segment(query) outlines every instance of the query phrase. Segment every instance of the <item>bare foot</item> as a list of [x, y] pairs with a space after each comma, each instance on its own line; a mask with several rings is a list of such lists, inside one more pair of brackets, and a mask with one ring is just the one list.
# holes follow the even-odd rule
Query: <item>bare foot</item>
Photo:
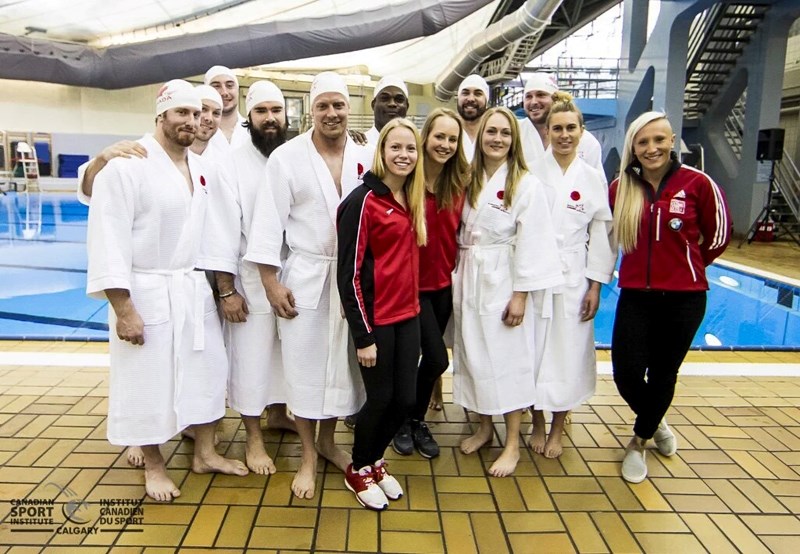
[[262, 475], [273, 474], [277, 471], [272, 459], [266, 452], [263, 441], [263, 437], [252, 437], [248, 436], [246, 443], [246, 466], [253, 472]]
[[428, 408], [437, 411], [441, 411], [443, 407], [442, 377], [440, 376], [434, 385], [434, 386]]
[[481, 424], [477, 432], [471, 436], [463, 440], [460, 445], [460, 450], [465, 454], [470, 454], [477, 451], [483, 446], [492, 440], [493, 428], [491, 425], [487, 426]]
[[143, 467], [145, 463], [144, 456], [142, 449], [138, 446], [129, 446], [126, 451], [126, 456], [128, 464], [134, 467]]
[[556, 436], [551, 432], [544, 447], [544, 456], [551, 459], [558, 458], [562, 454], [563, 450], [561, 439], [561, 435], [559, 432]]
[[288, 415], [286, 405], [284, 404], [276, 404], [268, 407], [267, 424], [267, 429], [276, 430], [288, 431], [293, 433], [297, 433], [297, 428], [294, 419]]
[[[188, 426], [181, 432], [181, 436], [195, 441], [196, 436], [194, 426]], [[219, 433], [215, 430], [214, 437], [214, 446], [217, 446], [220, 442], [220, 438]]]
[[145, 469], [145, 486], [147, 495], [159, 502], [169, 502], [180, 496], [180, 491], [169, 477], [163, 464], [159, 464]]
[[238, 460], [225, 458], [216, 453], [213, 453], [201, 458], [199, 455], [195, 454], [192, 464], [192, 471], [196, 473], [219, 473], [233, 475], [246, 476], [249, 472], [245, 464]]
[[348, 466], [352, 463], [352, 456], [342, 449], [334, 445], [325, 445], [319, 442], [316, 445], [316, 449], [319, 454], [339, 469], [344, 472]]
[[544, 415], [542, 411], [533, 409], [532, 412], [532, 426], [529, 443], [530, 448], [536, 453], [543, 454], [545, 450], [546, 435]]
[[315, 488], [317, 457], [316, 451], [307, 455], [304, 453], [301, 465], [296, 474], [291, 485], [292, 491], [298, 498], [305, 499], [312, 499], [315, 493]]
[[495, 477], [505, 477], [511, 475], [515, 470], [520, 457], [519, 448], [515, 447], [516, 448], [505, 448], [501, 454], [488, 470], [489, 474]]

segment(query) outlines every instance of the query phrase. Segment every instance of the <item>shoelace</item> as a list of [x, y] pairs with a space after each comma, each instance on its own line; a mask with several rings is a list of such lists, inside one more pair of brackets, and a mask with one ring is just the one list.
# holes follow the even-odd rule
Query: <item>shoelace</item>
[[[364, 484], [368, 486], [373, 483], [375, 482], [373, 477], [371, 473], [364, 468], [363, 468], [357, 472], [363, 479]], [[363, 473], [361, 472], [364, 471]]]

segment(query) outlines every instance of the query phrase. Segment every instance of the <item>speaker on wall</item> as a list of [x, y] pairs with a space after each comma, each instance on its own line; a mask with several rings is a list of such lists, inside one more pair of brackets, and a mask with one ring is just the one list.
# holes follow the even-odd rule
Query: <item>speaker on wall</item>
[[785, 130], [781, 128], [773, 128], [771, 129], [762, 129], [758, 131], [757, 154], [756, 156], [758, 161], [782, 160]]

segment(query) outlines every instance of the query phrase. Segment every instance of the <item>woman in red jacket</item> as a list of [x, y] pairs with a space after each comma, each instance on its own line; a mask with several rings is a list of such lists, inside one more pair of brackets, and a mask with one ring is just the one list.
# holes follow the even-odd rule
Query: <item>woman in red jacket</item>
[[469, 177], [469, 165], [464, 154], [461, 138], [463, 123], [455, 112], [446, 108], [437, 108], [430, 113], [422, 129], [422, 148], [424, 153], [425, 209], [428, 244], [420, 249], [420, 323], [422, 356], [419, 365], [417, 380], [417, 401], [409, 420], [400, 428], [393, 441], [393, 449], [401, 455], [411, 455], [415, 447], [424, 458], [433, 458], [439, 455], [439, 447], [424, 421], [434, 386], [450, 364], [443, 335], [453, 310], [452, 281], [451, 274], [454, 269], [458, 250], [456, 236], [464, 201], [464, 187]]
[[664, 417], [671, 403], [679, 369], [704, 316], [708, 286], [704, 268], [723, 252], [730, 240], [731, 232], [730, 215], [722, 191], [707, 174], [679, 162], [674, 152], [675, 136], [665, 114], [647, 111], [632, 122], [626, 134], [619, 178], [612, 183], [609, 193], [614, 217], [614, 232], [623, 252], [619, 275], [620, 294], [616, 312], [612, 341], [612, 360], [614, 379], [621, 395], [635, 413], [634, 436], [628, 445], [622, 467], [622, 477], [636, 484], [646, 478], [645, 443], [652, 438], [661, 455], [670, 456], [676, 452], [677, 442]]
[[417, 368], [420, 350], [419, 303], [419, 247], [426, 243], [424, 200], [423, 164], [419, 153], [420, 137], [412, 123], [405, 119], [394, 119], [384, 126], [379, 137], [372, 170], [365, 174], [363, 182], [339, 206], [337, 221], [338, 243], [338, 288], [355, 346], [367, 398], [358, 415], [354, 434], [353, 461], [345, 472], [345, 483], [364, 507], [381, 510], [388, 506], [387, 498], [395, 500], [404, 494], [401, 484], [387, 472], [384, 451], [415, 405]]

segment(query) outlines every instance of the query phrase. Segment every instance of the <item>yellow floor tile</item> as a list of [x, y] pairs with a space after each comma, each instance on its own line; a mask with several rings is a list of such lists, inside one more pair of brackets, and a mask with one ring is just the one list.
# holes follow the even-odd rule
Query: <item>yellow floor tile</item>
[[476, 542], [469, 515], [465, 513], [442, 513], [442, 523], [444, 542], [448, 552], [454, 552], [466, 554], [478, 554]]
[[556, 554], [567, 554], [576, 552], [567, 534], [543, 534], [518, 534], [510, 535], [509, 538], [514, 554], [531, 554], [545, 552]]
[[348, 520], [349, 514], [348, 510], [324, 508], [320, 510], [316, 539], [316, 548], [320, 550], [326, 550], [341, 551], [346, 549], [347, 541]]
[[715, 514], [709, 516], [726, 537], [742, 551], [751, 554], [768, 554], [769, 550], [737, 516], [732, 514]]
[[423, 554], [438, 554], [443, 552], [443, 542], [440, 533], [383, 531], [381, 534], [381, 551], [388, 553], [406, 553], [411, 552]]
[[790, 535], [796, 537], [800, 537], [800, 519], [793, 515], [741, 515], [741, 519], [756, 535]]
[[564, 521], [567, 527], [568, 532], [579, 552], [584, 553], [602, 553], [609, 552], [600, 533], [588, 513], [568, 513], [563, 515]]
[[251, 532], [248, 548], [269, 548], [305, 551], [310, 551], [313, 539], [313, 529], [300, 528], [254, 527]]
[[707, 515], [701, 514], [684, 514], [681, 517], [706, 550], [710, 552], [725, 554], [734, 554], [738, 552], [736, 548], [726, 537]]
[[694, 535], [688, 534], [654, 533], [637, 533], [636, 536], [646, 554], [671, 554], [677, 552], [684, 554], [700, 554], [706, 552], [699, 540]]
[[497, 514], [489, 514], [471, 513], [470, 517], [478, 551], [482, 553], [489, 552], [500, 554], [507, 552], [503, 530], [500, 519]]

